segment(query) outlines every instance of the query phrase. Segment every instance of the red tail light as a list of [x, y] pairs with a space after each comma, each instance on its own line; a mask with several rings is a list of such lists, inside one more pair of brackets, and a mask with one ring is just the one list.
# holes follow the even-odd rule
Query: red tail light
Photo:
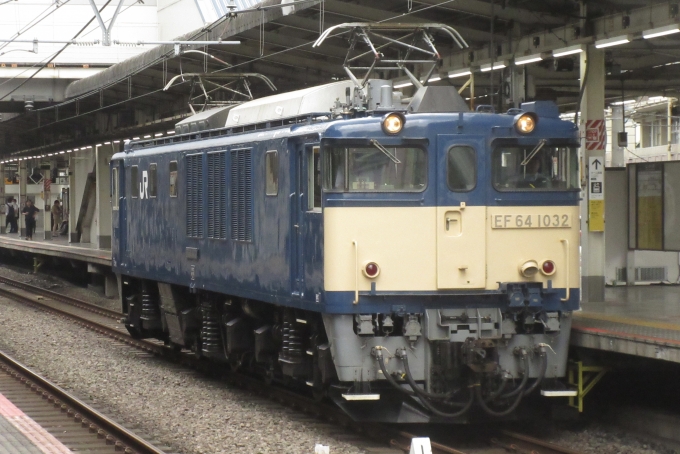
[[379, 274], [380, 270], [379, 266], [374, 262], [370, 262], [365, 265], [364, 272], [365, 275], [370, 278], [374, 278]]
[[556, 269], [556, 266], [554, 262], [550, 260], [547, 260], [542, 263], [541, 269], [544, 275], [553, 275]]

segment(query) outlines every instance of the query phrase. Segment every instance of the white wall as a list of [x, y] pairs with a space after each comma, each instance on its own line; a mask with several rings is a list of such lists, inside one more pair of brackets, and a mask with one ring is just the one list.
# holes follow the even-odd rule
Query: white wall
[[605, 280], [608, 284], [616, 279], [616, 268], [625, 268], [627, 263], [628, 245], [627, 173], [624, 167], [623, 170], [613, 169], [606, 169], [605, 177]]
[[634, 268], [639, 267], [667, 267], [667, 277], [669, 281], [674, 282], [678, 279], [680, 272], [679, 261], [680, 257], [678, 252], [669, 252], [634, 250], [628, 251], [628, 174], [626, 170], [607, 169], [605, 176], [605, 252], [606, 256], [605, 263], [605, 275], [606, 283], [610, 284], [616, 280], [616, 268], [626, 267], [630, 280], [634, 275]]

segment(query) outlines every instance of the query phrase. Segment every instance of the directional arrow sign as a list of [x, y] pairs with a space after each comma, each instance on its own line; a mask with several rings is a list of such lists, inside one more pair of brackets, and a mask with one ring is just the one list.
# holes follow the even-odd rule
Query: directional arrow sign
[[588, 157], [588, 219], [589, 231], [594, 232], [599, 232], [604, 231], [604, 166], [599, 157]]
[[588, 192], [589, 200], [604, 200], [604, 171], [602, 163], [598, 157], [589, 157], [588, 180]]

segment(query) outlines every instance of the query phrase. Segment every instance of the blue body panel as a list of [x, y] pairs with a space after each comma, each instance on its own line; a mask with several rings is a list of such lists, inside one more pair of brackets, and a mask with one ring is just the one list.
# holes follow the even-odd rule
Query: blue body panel
[[[541, 118], [535, 132], [524, 138], [514, 130], [514, 116], [473, 113], [459, 114], [407, 114], [404, 130], [396, 136], [387, 136], [381, 129], [381, 117], [369, 117], [232, 134], [203, 139], [199, 132], [194, 140], [173, 139], [170, 143], [141, 143], [113, 156], [111, 165], [120, 169], [122, 187], [118, 211], [114, 213], [113, 270], [121, 274], [320, 312], [355, 313], [352, 292], [323, 292], [323, 216], [320, 210], [307, 210], [307, 164], [306, 153], [309, 147], [346, 139], [363, 142], [373, 137], [386, 146], [407, 143], [420, 143], [428, 152], [428, 186], [420, 193], [322, 193], [322, 207], [367, 206], [428, 206], [465, 204], [483, 206], [523, 205], [560, 206], [579, 204], [579, 192], [502, 193], [491, 187], [491, 150], [497, 140], [514, 140], [523, 145], [533, 145], [543, 138], [578, 145], [577, 130], [573, 124], [551, 118]], [[252, 157], [252, 241], [217, 239], [187, 237], [186, 176], [186, 155], [201, 154], [206, 169], [208, 153], [226, 151], [227, 223], [229, 228], [229, 174], [231, 163], [230, 150], [250, 149]], [[500, 292], [455, 293], [362, 295], [362, 311], [387, 313], [395, 306], [403, 306], [408, 313], [454, 301], [466, 304], [503, 306]], [[471, 192], [455, 193], [450, 191], [440, 174], [445, 167], [446, 153], [439, 150], [453, 143], [468, 144], [477, 150], [478, 185]], [[129, 168], [138, 165], [140, 173], [157, 163], [157, 197], [143, 199], [130, 197]], [[276, 149], [279, 155], [278, 195], [265, 195], [265, 153]], [[579, 289], [571, 289], [570, 302], [560, 303], [563, 289], [545, 299], [548, 310], [572, 310], [578, 308]], [[177, 160], [179, 197], [169, 197], [169, 164]], [[204, 198], [203, 225], [207, 224], [208, 207]], [[207, 194], [207, 181], [203, 181], [203, 194]]]

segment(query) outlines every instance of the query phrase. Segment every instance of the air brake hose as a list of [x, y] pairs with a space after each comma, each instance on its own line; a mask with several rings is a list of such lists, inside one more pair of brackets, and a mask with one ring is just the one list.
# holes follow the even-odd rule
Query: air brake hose
[[469, 392], [469, 399], [459, 411], [453, 413], [449, 413], [443, 412], [439, 410], [432, 406], [430, 402], [425, 398], [421, 397], [419, 401], [430, 411], [436, 415], [441, 417], [450, 418], [455, 418], [463, 415], [469, 410], [472, 405], [474, 401], [474, 397], [475, 393], [471, 390]]
[[[459, 411], [451, 413], [442, 412], [431, 405], [425, 398], [421, 397], [419, 401], [420, 403], [437, 416], [448, 418], [453, 418], [461, 416], [469, 410], [474, 401], [474, 394], [471, 389], [469, 395], [469, 399]], [[410, 396], [416, 396], [415, 392], [404, 389], [393, 379], [386, 369], [381, 350], [376, 350], [376, 356], [382, 372], [385, 377], [388, 381], [391, 384], [401, 391]], [[407, 374], [408, 377], [411, 374]]]
[[400, 356], [398, 351], [397, 354], [402, 359], [404, 366], [406, 379], [413, 390], [419, 397], [436, 400], [440, 400], [448, 405], [455, 406], [464, 406], [465, 402], [453, 402], [447, 400], [459, 391], [458, 390], [443, 394], [427, 392], [418, 386], [411, 373], [406, 352], [402, 352]]
[[514, 402], [507, 409], [500, 411], [496, 411], [490, 408], [487, 404], [484, 398], [481, 393], [481, 386], [477, 386], [475, 390], [476, 399], [482, 408], [485, 412], [492, 416], [498, 417], [502, 417], [507, 415], [513, 412], [519, 405], [524, 395], [521, 391], [517, 396]]
[[526, 351], [522, 350], [520, 354], [522, 359], [524, 360], [524, 371], [523, 375], [522, 380], [518, 386], [513, 390], [507, 393], [500, 396], [503, 399], [515, 396], [515, 395], [523, 393], [523, 392], [528, 381], [529, 371], [529, 359]]
[[375, 355], [378, 361], [381, 370], [383, 375], [391, 385], [392, 385], [400, 391], [410, 396], [416, 396], [415, 392], [409, 390], [399, 385], [387, 370], [385, 365], [383, 356], [381, 350], [376, 348]]
[[495, 400], [503, 391], [507, 385], [508, 377], [504, 374], [503, 374], [500, 385], [499, 386], [496, 390], [489, 394], [489, 396], [485, 399], [487, 403], [488, 402]]
[[[532, 385], [524, 391], [524, 395], [526, 396], [531, 393], [535, 389], [536, 389], [541, 382], [542, 382], [547, 370], [548, 361], [547, 360], [547, 356], [545, 351], [541, 351], [540, 354], [541, 362], [541, 366], [539, 372], [539, 374]], [[528, 370], [527, 373], [528, 376]]]

